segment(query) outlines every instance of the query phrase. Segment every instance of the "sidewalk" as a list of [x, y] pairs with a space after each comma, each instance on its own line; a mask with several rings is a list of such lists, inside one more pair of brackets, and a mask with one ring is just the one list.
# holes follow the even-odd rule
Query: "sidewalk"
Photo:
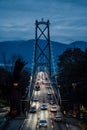
[[70, 130], [81, 130], [81, 128], [80, 127], [69, 124], [66, 124], [66, 127]]
[[82, 130], [87, 130], [87, 120], [81, 120], [83, 121], [79, 121], [78, 125], [79, 125]]
[[21, 117], [17, 117], [15, 118], [10, 120], [9, 123], [9, 124], [6, 130], [20, 130], [20, 129], [22, 126], [24, 122], [25, 118]]
[[[0, 108], [0, 130], [16, 130], [20, 129], [20, 128], [23, 123], [25, 119], [26, 118], [24, 114], [23, 114], [20, 116], [19, 116], [12, 118], [8, 116], [8, 114], [10, 110], [10, 108], [8, 107], [3, 107], [5, 106], [1, 107]], [[26, 116], [27, 116], [27, 115], [26, 114]]]
[[72, 117], [67, 117], [69, 118], [65, 117], [65, 119], [64, 117], [66, 125], [68, 129], [69, 130], [83, 130], [81, 126], [80, 125], [80, 120], [77, 119]]
[[4, 129], [4, 127], [6, 127], [8, 123], [7, 124], [8, 120], [6, 117], [6, 115], [7, 115], [9, 111], [9, 107], [1, 107], [0, 110], [0, 130]]

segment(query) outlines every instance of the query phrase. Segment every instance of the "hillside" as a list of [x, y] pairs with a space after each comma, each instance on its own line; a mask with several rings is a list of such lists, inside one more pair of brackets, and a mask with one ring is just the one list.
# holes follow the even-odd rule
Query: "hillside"
[[[3, 64], [5, 59], [7, 61], [8, 61], [12, 58], [11, 57], [16, 55], [17, 56], [22, 56], [25, 61], [28, 62], [28, 66], [30, 67], [32, 66], [34, 53], [33, 52], [34, 44], [34, 40], [30, 40], [26, 41], [12, 41], [0, 42], [0, 63]], [[57, 57], [57, 56], [61, 54], [65, 50], [68, 48], [72, 48], [77, 47], [81, 48], [83, 51], [86, 47], [87, 49], [87, 42], [79, 41], [74, 42], [69, 44], [65, 44], [57, 42], [51, 41], [51, 47], [52, 53], [52, 57], [54, 57], [54, 61]], [[44, 40], [40, 40], [41, 44], [43, 42], [44, 44]]]

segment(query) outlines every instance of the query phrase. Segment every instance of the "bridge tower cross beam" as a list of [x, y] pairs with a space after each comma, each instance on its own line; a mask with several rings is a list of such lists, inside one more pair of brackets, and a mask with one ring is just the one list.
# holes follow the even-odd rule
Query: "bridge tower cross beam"
[[48, 73], [48, 74], [51, 78], [51, 53], [50, 38], [50, 32], [49, 27], [50, 23], [49, 20], [45, 21], [43, 19], [40, 21], [36, 20], [35, 23], [35, 44], [34, 53], [34, 57], [33, 72], [34, 77], [35, 75], [38, 71], [38, 68], [40, 71], [44, 71], [46, 69]]

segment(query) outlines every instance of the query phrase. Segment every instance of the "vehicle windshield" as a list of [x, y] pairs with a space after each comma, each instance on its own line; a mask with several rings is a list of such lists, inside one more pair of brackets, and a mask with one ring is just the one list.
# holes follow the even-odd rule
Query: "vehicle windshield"
[[52, 106], [52, 108], [56, 108], [56, 106]]
[[44, 104], [42, 104], [42, 106], [47, 106]]
[[34, 106], [32, 107], [30, 108], [32, 109], [36, 109], [36, 107]]
[[46, 123], [46, 120], [40, 120], [40, 123]]

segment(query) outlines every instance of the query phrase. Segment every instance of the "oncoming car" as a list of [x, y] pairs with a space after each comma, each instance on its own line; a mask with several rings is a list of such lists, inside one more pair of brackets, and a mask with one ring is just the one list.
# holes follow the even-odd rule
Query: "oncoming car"
[[56, 105], [52, 105], [54, 106], [51, 106], [50, 111], [53, 112], [57, 112], [58, 109]]
[[47, 121], [44, 119], [43, 119], [39, 121], [39, 127], [47, 127]]
[[37, 102], [39, 100], [38, 97], [34, 97], [33, 101]]
[[52, 98], [49, 102], [51, 105], [55, 104], [55, 102]]
[[31, 106], [30, 109], [30, 113], [36, 113], [36, 106]]

